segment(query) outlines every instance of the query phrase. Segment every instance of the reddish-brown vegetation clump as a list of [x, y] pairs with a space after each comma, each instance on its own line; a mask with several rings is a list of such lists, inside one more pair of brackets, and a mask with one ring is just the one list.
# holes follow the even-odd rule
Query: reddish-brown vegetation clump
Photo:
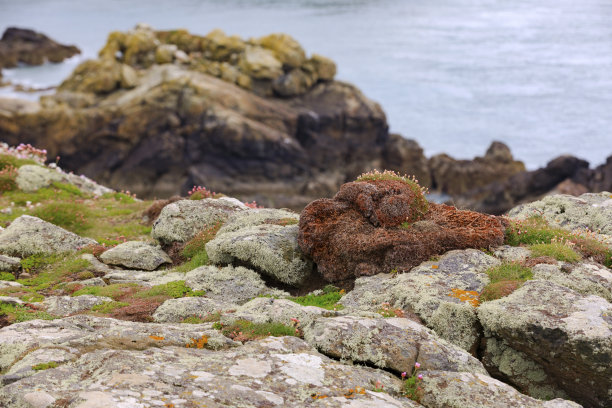
[[183, 197], [177, 196], [173, 196], [166, 200], [158, 200], [154, 201], [152, 205], [143, 212], [143, 216], [146, 216], [148, 221], [147, 221], [149, 225], [152, 225], [154, 221], [158, 218], [163, 208], [169, 204], [183, 199]]
[[399, 180], [369, 180], [344, 184], [333, 199], [320, 199], [309, 204], [303, 211], [300, 218], [298, 242], [303, 252], [313, 259], [325, 280], [332, 282], [357, 277], [389, 272], [393, 269], [407, 270], [434, 256], [454, 249], [485, 248], [502, 245], [504, 237], [504, 224], [497, 217], [469, 211], [462, 211], [450, 206], [430, 203], [423, 212], [422, 198], [412, 186]]
[[480, 302], [489, 301], [499, 299], [508, 296], [520, 287], [521, 287], [524, 281], [514, 280], [506, 280], [487, 285], [481, 293], [479, 299]]
[[116, 309], [112, 312], [111, 317], [119, 319], [140, 322], [152, 322], [153, 320], [152, 315], [165, 299], [157, 299], [153, 298], [139, 299], [135, 298], [130, 300], [130, 305]]

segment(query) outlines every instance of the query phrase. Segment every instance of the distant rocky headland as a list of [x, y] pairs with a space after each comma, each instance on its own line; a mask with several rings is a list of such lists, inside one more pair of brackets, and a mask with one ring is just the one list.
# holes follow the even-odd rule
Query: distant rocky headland
[[[30, 143], [47, 149], [50, 157], [59, 156], [62, 166], [119, 189], [127, 189], [145, 197], [164, 197], [185, 193], [196, 184], [249, 201], [299, 210], [315, 198], [332, 196], [341, 185], [367, 170], [386, 169], [416, 176], [422, 185], [451, 197], [450, 204], [500, 215], [521, 202], [531, 201], [551, 192], [578, 193], [612, 190], [612, 155], [605, 164], [592, 170], [585, 161], [569, 156], [555, 159], [542, 169], [528, 172], [503, 143], [494, 142], [483, 157], [459, 161], [445, 154], [427, 158], [417, 142], [389, 132], [384, 110], [352, 85], [335, 80], [336, 66], [332, 60], [314, 53], [309, 57], [299, 43], [284, 33], [246, 40], [215, 30], [202, 37], [183, 30], [157, 31], [143, 24], [127, 32], [112, 32], [97, 59], [84, 62], [50, 95], [41, 97], [40, 102], [0, 99], [0, 139], [12, 144]], [[77, 48], [59, 45], [41, 34], [15, 28], [7, 30], [0, 42], [0, 66], [10, 67], [19, 62], [34, 64], [47, 60], [57, 62], [78, 52]]]

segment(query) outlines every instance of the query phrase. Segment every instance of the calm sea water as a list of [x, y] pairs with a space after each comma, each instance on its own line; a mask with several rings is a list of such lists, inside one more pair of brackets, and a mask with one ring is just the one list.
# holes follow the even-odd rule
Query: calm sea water
[[461, 159], [481, 155], [492, 140], [502, 140], [532, 169], [559, 155], [569, 153], [599, 165], [612, 151], [612, 0], [606, 0], [282, 0], [158, 0], [136, 1], [112, 0], [0, 0], [0, 29], [15, 25], [42, 31], [60, 42], [76, 44], [84, 51], [83, 56], [61, 64], [5, 70], [5, 77], [38, 87], [58, 84], [83, 58], [94, 57], [111, 30], [126, 30], [143, 21], [159, 29], [188, 28], [192, 33], [205, 34], [215, 28], [246, 37], [282, 32], [291, 33], [309, 52], [316, 52], [333, 58], [338, 64], [338, 78], [355, 84], [384, 107], [392, 130], [417, 140], [429, 155], [445, 152]]

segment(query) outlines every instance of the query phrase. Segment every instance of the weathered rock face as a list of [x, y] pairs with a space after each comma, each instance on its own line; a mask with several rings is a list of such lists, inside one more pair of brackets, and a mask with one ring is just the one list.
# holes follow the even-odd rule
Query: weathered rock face
[[74, 297], [68, 296], [55, 296], [47, 297], [42, 304], [46, 307], [47, 312], [53, 315], [62, 316], [67, 316], [79, 312], [91, 309], [94, 306], [112, 301], [111, 298], [100, 296], [83, 295]]
[[[612, 323], [610, 319], [612, 305], [604, 299], [595, 295], [585, 296], [552, 282], [534, 280], [526, 282], [522, 287], [507, 297], [496, 301], [485, 303], [478, 308], [478, 315], [483, 326], [485, 338], [485, 362], [519, 388], [533, 393], [537, 390], [540, 397], [558, 396], [555, 386], [587, 407], [609, 406], [612, 402]], [[535, 389], [529, 390], [526, 383]], [[545, 391], [551, 392], [546, 396]]]
[[[249, 43], [216, 31], [204, 37], [193, 36], [183, 31], [158, 33], [143, 27], [132, 32], [111, 34], [99, 60], [85, 62], [60, 87], [56, 94], [44, 98], [41, 105], [24, 110], [11, 110], [0, 113], [0, 132], [8, 143], [29, 142], [48, 149], [50, 158], [60, 155], [64, 166], [111, 186], [132, 191], [142, 196], [169, 196], [186, 192], [194, 185], [205, 185], [210, 189], [267, 205], [301, 208], [313, 199], [332, 195], [341, 184], [368, 169], [384, 168], [414, 173], [426, 184], [429, 177], [424, 167], [426, 161], [419, 146], [389, 135], [385, 116], [379, 105], [368, 99], [354, 86], [332, 80], [335, 68], [332, 62], [320, 56], [303, 59], [303, 51], [289, 36], [279, 35]], [[155, 55], [164, 53], [163, 61], [169, 61], [168, 44], [178, 46], [171, 63], [155, 64]], [[179, 52], [187, 55], [187, 59], [177, 58]]]
[[439, 338], [432, 331], [413, 321], [401, 318], [362, 318], [350, 316], [318, 319], [305, 328], [305, 340], [325, 354], [339, 359], [371, 364], [388, 369], [396, 373], [411, 372], [417, 361], [423, 370], [461, 371], [486, 374], [484, 367], [478, 360], [459, 348], [450, 344]]
[[[314, 351], [302, 340], [292, 337], [270, 338], [252, 342], [239, 348], [214, 350], [184, 347], [192, 338], [215, 334], [201, 325], [193, 327], [160, 325], [149, 325], [148, 330], [136, 326], [132, 331], [132, 336], [125, 336], [123, 345], [107, 335], [97, 341], [116, 342], [113, 349], [90, 347], [88, 351], [83, 345], [97, 332], [105, 332], [99, 326], [105, 322], [72, 320], [73, 326], [64, 318], [66, 328], [63, 343], [58, 337], [60, 323], [45, 323], [49, 335], [56, 337], [54, 344], [71, 344], [73, 357], [55, 369], [40, 371], [4, 386], [0, 391], [0, 405], [15, 407], [45, 406], [60, 402], [68, 407], [101, 406], [111, 408], [130, 406], [160, 406], [171, 404], [178, 408], [202, 405], [213, 407], [233, 406], [256, 407], [274, 406], [301, 407], [316, 403], [319, 396], [328, 407], [366, 407], [371, 406], [391, 408], [418, 407], [416, 403], [398, 395], [402, 385], [398, 377], [377, 369], [342, 364]], [[70, 338], [78, 328], [75, 324], [87, 325], [93, 332], [84, 339]], [[16, 334], [16, 338], [25, 339], [24, 332], [32, 324], [24, 324], [0, 335]], [[372, 386], [377, 381], [388, 392], [372, 392]], [[129, 345], [132, 339], [137, 341], [136, 345]]]
[[210, 298], [196, 297], [186, 297], [184, 298], [172, 299], [165, 301], [162, 305], [158, 307], [153, 315], [153, 319], [157, 322], [180, 322], [186, 318], [191, 317], [195, 317], [202, 318], [209, 314], [231, 310], [236, 310], [238, 305], [221, 301], [216, 301]]
[[476, 188], [487, 185], [493, 182], [502, 182], [515, 174], [526, 171], [523, 162], [514, 160], [509, 148], [501, 142], [493, 142], [486, 152], [485, 157], [477, 157], [473, 160], [457, 160], [445, 154], [436, 155], [428, 160], [432, 179], [432, 189], [441, 191], [447, 194], [455, 196]]
[[334, 198], [317, 200], [308, 205], [301, 214], [298, 241], [302, 250], [313, 259], [323, 277], [332, 282], [354, 277], [373, 275], [380, 273], [389, 273], [392, 269], [407, 270], [433, 256], [452, 249], [475, 248], [486, 248], [499, 245], [503, 242], [504, 229], [501, 222], [494, 217], [467, 211], [460, 211], [445, 205], [429, 204], [429, 209], [424, 214], [422, 205], [414, 205], [420, 198], [407, 183], [393, 180], [346, 183]]
[[24, 257], [36, 254], [43, 253], [74, 252], [85, 246], [96, 243], [93, 239], [81, 237], [75, 234], [35, 217], [24, 215], [13, 221], [9, 227], [0, 232], [0, 252], [9, 255]]
[[160, 215], [153, 225], [152, 233], [152, 237], [165, 244], [170, 244], [174, 242], [187, 242], [192, 238], [200, 231], [207, 227], [213, 227], [216, 223], [225, 221], [229, 216], [235, 212], [248, 210], [248, 207], [236, 199], [223, 198], [217, 199], [189, 200], [182, 200], [169, 204], [163, 208]]
[[18, 63], [24, 63], [30, 65], [41, 65], [46, 61], [58, 63], [81, 52], [77, 47], [59, 44], [43, 34], [27, 29], [12, 27], [8, 27], [0, 40], [0, 68], [9, 68], [17, 66]]
[[170, 257], [163, 251], [159, 248], [150, 245], [144, 242], [130, 241], [118, 245], [108, 250], [101, 254], [100, 258], [104, 263], [112, 265], [118, 265], [133, 269], [150, 270], [154, 270], [161, 265], [165, 263], [172, 263]]
[[608, 192], [600, 193], [589, 193], [576, 197], [565, 195], [554, 195], [545, 197], [541, 200], [527, 204], [518, 206], [509, 211], [508, 216], [512, 218], [525, 219], [534, 216], [541, 216], [549, 222], [549, 224], [571, 230], [580, 229], [586, 229], [608, 235], [612, 235], [612, 195]]
[[472, 189], [455, 198], [455, 202], [458, 206], [492, 214], [500, 214], [505, 212], [522, 202], [528, 202], [538, 198], [552, 190], [566, 179], [574, 177], [585, 172], [589, 173], [589, 162], [570, 156], [561, 156], [548, 163], [546, 167], [533, 171], [520, 172], [501, 182], [497, 181], [484, 186]]

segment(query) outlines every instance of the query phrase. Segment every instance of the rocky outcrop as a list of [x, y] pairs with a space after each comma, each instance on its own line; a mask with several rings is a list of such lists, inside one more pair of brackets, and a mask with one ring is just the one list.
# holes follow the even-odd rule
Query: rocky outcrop
[[0, 40], [0, 68], [9, 68], [16, 67], [18, 63], [22, 63], [30, 65], [41, 65], [47, 61], [56, 63], [80, 53], [80, 51], [77, 47], [64, 45], [58, 43], [43, 34], [27, 29], [12, 27], [8, 27]]
[[571, 230], [584, 229], [603, 234], [612, 235], [612, 194], [608, 192], [600, 193], [589, 193], [576, 197], [565, 195], [554, 195], [545, 197], [541, 200], [518, 206], [509, 211], [508, 216], [512, 218], [521, 219], [525, 219], [535, 216], [541, 216], [551, 225]]
[[156, 310], [153, 316], [154, 321], [159, 322], [172, 322], [177, 323], [182, 321], [187, 318], [203, 318], [216, 312], [224, 312], [230, 310], [236, 310], [238, 305], [221, 301], [216, 301], [212, 299], [203, 297], [183, 297], [185, 298], [171, 299], [166, 301], [160, 306]]
[[483, 157], [477, 157], [472, 160], [457, 160], [445, 154], [436, 155], [430, 158], [428, 164], [431, 174], [432, 181], [431, 186], [432, 190], [443, 192], [452, 196], [456, 196], [479, 187], [485, 186], [493, 182], [502, 183], [513, 175], [526, 171], [523, 163], [514, 159], [508, 147], [500, 142], [493, 142], [488, 149]]
[[[485, 365], [489, 364], [519, 389], [536, 394], [542, 398], [552, 396], [545, 394], [545, 390], [558, 397], [557, 388], [589, 407], [609, 406], [612, 402], [612, 328], [609, 316], [612, 311], [612, 305], [603, 298], [596, 296], [584, 296], [572, 290], [551, 282], [534, 280], [526, 282], [522, 287], [507, 297], [496, 301], [485, 303], [478, 308], [478, 315], [483, 326], [485, 339]], [[533, 365], [532, 369], [524, 370], [527, 364]], [[512, 353], [523, 357], [513, 359]], [[506, 358], [502, 357], [498, 353], [506, 353]], [[530, 391], [526, 384], [534, 388]]]
[[154, 270], [164, 263], [173, 263], [169, 256], [159, 248], [150, 245], [144, 242], [133, 241], [129, 241], [118, 245], [104, 252], [100, 255], [100, 259], [105, 263], [111, 265], [119, 265], [131, 269], [150, 270]]
[[219, 222], [223, 223], [229, 216], [235, 212], [248, 210], [248, 207], [236, 199], [223, 197], [219, 199], [182, 200], [171, 203], [164, 207], [159, 216], [153, 225], [152, 233], [152, 237], [164, 244], [170, 244], [174, 242], [187, 242], [203, 229], [207, 227], [212, 227]]
[[[282, 211], [280, 217], [269, 214], [274, 210], [267, 210], [266, 213], [249, 216], [252, 211], [246, 212], [247, 216], [240, 214], [227, 226], [221, 228], [214, 238], [206, 244], [206, 251], [212, 263], [225, 265], [235, 263], [245, 264], [272, 279], [289, 285], [298, 286], [308, 280], [313, 270], [313, 263], [304, 256], [298, 245], [297, 238], [298, 232], [297, 215]], [[289, 217], [281, 218], [283, 213], [288, 213]]]
[[456, 205], [461, 207], [492, 214], [501, 214], [521, 203], [535, 200], [554, 189], [565, 180], [583, 172], [588, 172], [589, 162], [570, 156], [561, 156], [549, 162], [546, 167], [533, 171], [520, 172], [515, 174], [504, 181], [497, 181], [490, 184], [472, 189], [453, 199]]
[[428, 207], [417, 184], [397, 180], [357, 181], [344, 184], [333, 199], [320, 199], [309, 204], [301, 214], [298, 241], [303, 252], [313, 259], [323, 277], [330, 282], [362, 276], [408, 270], [431, 257], [453, 249], [474, 248], [486, 248], [499, 245], [503, 242], [504, 229], [500, 220], [490, 216], [467, 211], [460, 211], [452, 207], [430, 203]]
[[0, 232], [0, 251], [4, 254], [23, 257], [43, 253], [50, 253], [73, 252], [78, 250], [88, 245], [97, 243], [93, 239], [81, 237], [77, 235], [38, 218], [26, 215], [22, 215], [11, 223], [9, 227]]
[[66, 316], [83, 311], [89, 310], [94, 306], [103, 304], [103, 303], [112, 301], [112, 299], [104, 296], [81, 295], [73, 297], [69, 296], [55, 296], [47, 297], [43, 302], [47, 312], [53, 315], [60, 316]]
[[184, 31], [156, 32], [144, 26], [126, 33], [112, 33], [98, 60], [84, 62], [59, 88], [56, 94], [44, 97], [41, 104], [23, 109], [13, 109], [0, 113], [0, 132], [8, 143], [29, 142], [48, 149], [50, 157], [60, 156], [65, 167], [120, 189], [127, 189], [141, 196], [169, 196], [186, 192], [194, 185], [204, 185], [208, 188], [262, 204], [300, 209], [313, 199], [332, 195], [340, 185], [366, 170], [383, 168], [414, 173], [426, 184], [429, 177], [421, 147], [398, 136], [389, 136], [386, 118], [380, 106], [367, 98], [354, 86], [333, 80], [335, 66], [330, 60], [314, 54], [309, 59], [296, 41], [285, 35], [275, 35], [247, 41], [216, 31], [202, 37]]

